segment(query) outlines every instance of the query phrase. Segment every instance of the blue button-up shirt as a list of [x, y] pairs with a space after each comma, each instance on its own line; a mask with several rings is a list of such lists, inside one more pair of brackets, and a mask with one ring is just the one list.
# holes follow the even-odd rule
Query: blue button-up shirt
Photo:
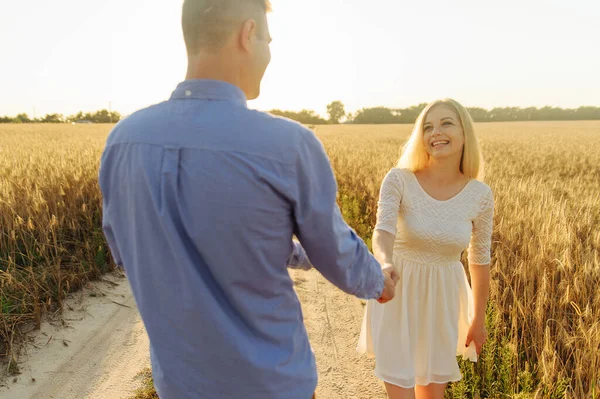
[[[367, 299], [380, 297], [383, 289], [382, 270], [362, 240], [344, 223], [336, 202], [337, 187], [326, 153], [315, 135], [300, 124], [248, 109], [243, 91], [228, 83], [206, 80], [191, 80], [180, 83], [169, 100], [132, 114], [113, 128], [102, 157], [99, 179], [103, 197], [103, 229], [115, 262], [124, 267], [150, 340], [154, 383], [161, 399], [239, 398], [256, 399], [310, 399], [317, 382], [315, 359], [308, 340], [299, 303], [287, 268], [288, 264], [304, 268], [308, 261], [333, 284], [346, 292]], [[303, 247], [293, 245], [294, 234]]]

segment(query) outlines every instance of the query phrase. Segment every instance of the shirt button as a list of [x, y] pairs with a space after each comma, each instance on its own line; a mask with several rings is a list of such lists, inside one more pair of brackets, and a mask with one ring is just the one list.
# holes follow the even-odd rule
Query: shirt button
[[190, 97], [192, 94], [193, 93], [189, 90], [188, 89], [185, 93], [185, 96]]

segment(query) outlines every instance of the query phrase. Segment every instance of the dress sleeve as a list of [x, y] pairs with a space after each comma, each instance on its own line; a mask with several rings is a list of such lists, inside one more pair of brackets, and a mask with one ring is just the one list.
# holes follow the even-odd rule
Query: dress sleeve
[[471, 239], [468, 251], [468, 259], [470, 264], [475, 264], [486, 265], [490, 263], [491, 259], [491, 242], [493, 226], [494, 208], [494, 198], [490, 188], [482, 198], [478, 208], [478, 213], [472, 223], [473, 226]]
[[377, 214], [377, 220], [375, 230], [380, 230], [388, 232], [395, 236], [399, 209], [402, 199], [404, 187], [404, 182], [398, 169], [392, 169], [386, 175], [381, 185], [378, 203]]

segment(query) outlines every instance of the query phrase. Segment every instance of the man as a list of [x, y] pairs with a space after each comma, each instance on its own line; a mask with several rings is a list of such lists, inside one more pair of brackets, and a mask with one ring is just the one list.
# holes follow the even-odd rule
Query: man
[[[280, 399], [308, 399], [313, 395], [317, 381], [315, 361], [303, 323], [300, 305], [285, 264], [289, 260], [306, 269], [306, 254], [315, 268], [340, 289], [355, 296], [385, 302], [393, 297], [396, 278], [392, 270], [382, 270], [365, 245], [344, 222], [336, 203], [336, 183], [324, 148], [311, 131], [291, 121], [248, 109], [245, 101], [259, 96], [261, 79], [270, 60], [268, 20], [269, 0], [186, 0], [183, 6], [182, 24], [189, 60], [187, 79], [178, 85], [170, 100], [135, 113], [118, 124], [108, 138], [99, 176], [103, 197], [103, 228], [115, 261], [124, 267], [151, 342], [151, 357], [155, 386], [161, 399], [217, 398]], [[291, 240], [295, 234], [303, 247]]]

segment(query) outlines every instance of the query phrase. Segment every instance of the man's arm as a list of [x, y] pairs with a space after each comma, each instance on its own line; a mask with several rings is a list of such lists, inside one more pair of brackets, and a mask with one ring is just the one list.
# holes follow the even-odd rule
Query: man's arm
[[[383, 294], [378, 298], [378, 302], [385, 303], [394, 298], [393, 297], [395, 292], [395, 286], [399, 278], [391, 263], [385, 263], [383, 272], [385, 277]], [[299, 242], [293, 240], [293, 251], [288, 261], [288, 268], [303, 270], [309, 270], [313, 267], [304, 250]]]
[[103, 232], [109, 247], [111, 254], [116, 265], [123, 268], [123, 262], [114, 237], [113, 231], [108, 219], [108, 215], [106, 209], [106, 205], [104, 205], [102, 220], [102, 226]]
[[103, 197], [102, 202], [102, 229], [110, 251], [116, 266], [123, 267], [122, 258], [117, 245], [112, 226], [110, 222], [107, 199], [110, 186], [108, 182], [107, 176], [106, 159], [108, 158], [106, 149], [102, 156], [98, 179], [101, 192]]
[[293, 269], [305, 270], [309, 270], [313, 267], [305, 251], [301, 245], [298, 241], [293, 240], [293, 249], [292, 253], [289, 258], [287, 263], [287, 267]]
[[337, 204], [337, 184], [327, 156], [322, 145], [312, 132], [305, 132], [299, 144], [296, 165], [296, 176], [294, 198], [294, 213], [296, 225], [296, 234], [298, 238], [315, 268], [332, 283], [345, 292], [366, 299], [381, 299], [385, 302], [393, 297], [395, 278], [390, 270], [383, 272], [379, 263], [369, 251], [365, 243], [345, 222]]

